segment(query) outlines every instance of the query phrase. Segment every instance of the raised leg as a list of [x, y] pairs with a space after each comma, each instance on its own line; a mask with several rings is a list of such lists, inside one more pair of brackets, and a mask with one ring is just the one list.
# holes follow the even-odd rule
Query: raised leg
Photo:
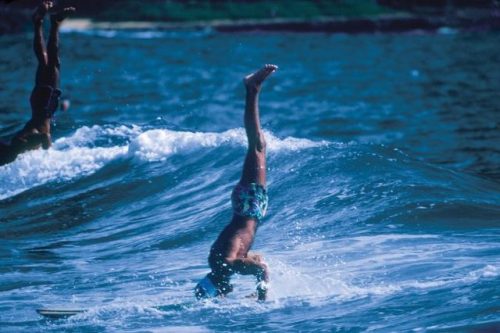
[[44, 71], [48, 63], [48, 59], [47, 50], [45, 44], [43, 32], [43, 20], [48, 11], [52, 6], [52, 2], [48, 1], [43, 1], [35, 11], [32, 17], [34, 28], [33, 49], [38, 62], [35, 81], [38, 86], [43, 78]]
[[62, 22], [69, 14], [75, 11], [75, 8], [71, 7], [66, 8], [58, 8], [56, 12], [51, 15], [51, 25], [49, 39], [47, 45], [47, 68], [44, 85], [47, 85], [53, 88], [59, 88], [60, 84], [60, 73], [59, 73], [61, 64], [59, 54], [59, 29]]
[[49, 39], [47, 47], [48, 55], [48, 67], [49, 71], [48, 79], [50, 80], [49, 85], [55, 88], [59, 88], [60, 81], [59, 78], [59, 72], [61, 64], [59, 56], [59, 29], [61, 24], [64, 20], [69, 15], [75, 11], [75, 7], [69, 7], [65, 8], [58, 8], [56, 12], [51, 15], [51, 26]]
[[262, 84], [267, 77], [278, 68], [274, 65], [266, 65], [256, 72], [245, 77], [244, 82], [246, 89], [246, 101], [244, 119], [244, 123], [248, 141], [248, 148], [244, 164], [240, 183], [244, 185], [255, 183], [264, 186], [266, 185], [266, 144], [264, 134], [261, 128], [259, 110], [259, 96]]
[[[43, 110], [47, 100], [50, 96], [50, 92], [40, 90], [38, 87], [47, 85], [48, 53], [45, 43], [43, 31], [43, 22], [44, 18], [53, 6], [53, 2], [48, 0], [42, 0], [33, 14], [32, 18], [34, 27], [33, 48], [38, 63], [35, 78], [35, 87], [32, 92], [30, 99], [32, 110], [32, 115], [31, 120], [27, 122], [24, 128], [16, 135], [12, 141], [16, 151], [19, 153], [29, 149], [28, 145], [25, 143], [29, 135], [40, 132], [45, 133], [48, 137], [50, 134], [50, 121], [46, 121]], [[25, 144], [27, 149], [21, 149]]]
[[[55, 11], [53, 1], [43, 0], [34, 15], [34, 22], [41, 22], [41, 18], [51, 9], [51, 25], [49, 38], [46, 49], [43, 42], [43, 34], [41, 24], [38, 24], [39, 28], [36, 32], [34, 40], [35, 48], [35, 52], [39, 61], [36, 78], [36, 83], [30, 99], [32, 108], [32, 119], [27, 125], [28, 127], [32, 126], [37, 129], [40, 133], [46, 134], [50, 137], [50, 120], [54, 111], [52, 108], [57, 108], [58, 91], [60, 83], [59, 33], [59, 28], [61, 23], [69, 12], [73, 12], [75, 8], [59, 8]], [[43, 52], [36, 52], [41, 49]]]
[[[57, 17], [52, 19], [51, 32], [47, 48], [45, 44], [43, 30], [43, 19], [54, 6], [54, 2], [49, 0], [42, 0], [32, 16], [34, 28], [33, 49], [38, 63], [35, 80], [35, 87], [31, 95], [30, 100], [32, 108], [32, 117], [26, 124], [23, 129], [16, 134], [11, 141], [10, 145], [0, 144], [0, 165], [14, 161], [17, 156], [25, 151], [38, 148], [41, 146], [45, 149], [49, 148], [51, 144], [50, 133], [50, 115], [47, 114], [47, 106], [52, 97], [54, 88], [58, 88], [59, 84], [59, 67], [60, 65], [58, 57], [58, 33], [59, 23], [63, 20], [58, 17], [59, 13], [56, 14]], [[66, 14], [66, 9], [61, 12]]]
[[54, 19], [53, 15], [51, 18], [51, 25], [49, 38], [47, 46], [48, 58], [47, 66], [47, 70], [44, 84], [50, 86], [54, 88], [59, 88], [60, 84], [60, 77], [59, 73], [60, 69], [59, 46], [59, 31], [60, 23]]

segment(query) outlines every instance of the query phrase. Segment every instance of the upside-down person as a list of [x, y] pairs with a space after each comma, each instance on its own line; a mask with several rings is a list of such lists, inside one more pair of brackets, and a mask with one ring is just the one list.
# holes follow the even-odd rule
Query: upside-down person
[[[40, 148], [47, 149], [51, 146], [51, 119], [58, 108], [61, 92], [59, 88], [60, 80], [59, 35], [59, 27], [68, 14], [75, 11], [74, 7], [60, 8], [52, 1], [43, 0], [33, 14], [34, 34], [33, 46], [38, 63], [35, 81], [35, 86], [32, 91], [30, 101], [32, 113], [31, 118], [20, 131], [15, 134], [9, 144], [0, 142], [0, 166], [14, 161], [18, 155], [27, 151]], [[43, 20], [47, 14], [50, 14], [50, 34], [47, 44], [45, 44], [43, 30]]]
[[233, 216], [231, 221], [220, 234], [211, 248], [208, 260], [211, 272], [196, 285], [195, 294], [197, 298], [206, 298], [226, 295], [233, 290], [229, 279], [234, 273], [256, 276], [258, 300], [266, 300], [269, 278], [268, 268], [261, 255], [249, 252], [255, 237], [257, 229], [266, 213], [268, 202], [266, 187], [266, 145], [263, 132], [260, 125], [258, 102], [262, 82], [278, 68], [274, 65], [266, 65], [261, 69], [245, 78], [246, 98], [244, 121], [248, 143], [248, 148], [241, 177], [231, 196], [233, 211]]

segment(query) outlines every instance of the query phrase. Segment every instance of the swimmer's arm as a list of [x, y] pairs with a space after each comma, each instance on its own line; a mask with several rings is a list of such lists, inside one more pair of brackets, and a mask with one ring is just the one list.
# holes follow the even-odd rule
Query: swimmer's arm
[[261, 288], [260, 282], [269, 282], [269, 271], [267, 265], [260, 256], [256, 255], [254, 256], [245, 258], [227, 259], [226, 263], [231, 266], [231, 269], [235, 272], [244, 275], [252, 275], [256, 276], [258, 283], [258, 300], [265, 300], [267, 295], [267, 288]]
[[51, 136], [50, 134], [42, 133], [41, 136], [40, 141], [41, 139], [42, 148], [45, 150], [49, 149], [52, 145]]
[[42, 145], [42, 148], [46, 150], [50, 148], [51, 146], [51, 139], [49, 134], [41, 133], [33, 133], [25, 136], [21, 136], [16, 138], [16, 141], [13, 141], [19, 146], [21, 144], [23, 149], [31, 149], [35, 148], [40, 145]]
[[258, 281], [268, 281], [267, 270], [267, 265], [252, 258], [238, 258], [236, 259], [227, 259], [226, 263], [231, 266], [231, 269], [237, 273], [244, 275], [252, 275], [256, 276]]
[[51, 138], [49, 134], [43, 133], [37, 133], [30, 135], [28, 138], [28, 140], [33, 142], [34, 143], [32, 144], [39, 145], [41, 144], [43, 149], [46, 150], [50, 148], [52, 143], [51, 142]]

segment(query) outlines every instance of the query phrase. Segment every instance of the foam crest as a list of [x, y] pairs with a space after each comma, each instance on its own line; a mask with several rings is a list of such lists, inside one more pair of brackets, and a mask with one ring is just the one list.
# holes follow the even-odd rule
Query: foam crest
[[316, 276], [302, 272], [298, 267], [287, 265], [286, 263], [270, 258], [269, 264], [272, 269], [272, 275], [270, 293], [270, 297], [274, 299], [293, 298], [298, 298], [319, 299], [330, 296], [338, 296], [342, 295], [347, 298], [355, 296], [356, 292], [345, 282], [333, 275], [329, 276], [322, 276], [320, 279]]
[[290, 137], [287, 137], [283, 139], [279, 139], [270, 133], [265, 131], [266, 134], [267, 148], [269, 152], [290, 151], [296, 151], [304, 149], [315, 148], [323, 146], [327, 146], [329, 143], [326, 141], [314, 141], [306, 139]]
[[223, 133], [180, 132], [162, 129], [157, 129], [144, 132], [131, 141], [129, 148], [129, 154], [148, 161], [157, 161], [166, 159], [169, 156], [180, 152], [187, 153], [191, 152], [196, 149], [209, 147], [210, 148], [217, 147], [224, 143], [241, 141], [241, 135], [239, 135], [233, 130], [227, 131]]
[[[492, 279], [498, 277], [498, 266], [492, 265], [487, 265], [479, 269], [452, 276], [442, 277], [425, 280], [407, 280], [390, 282], [380, 281], [374, 281], [370, 283], [352, 283], [357, 274], [352, 272], [343, 271], [341, 267], [318, 270], [311, 268], [308, 272], [304, 272], [300, 267], [289, 265], [282, 261], [270, 258], [269, 262], [272, 272], [270, 298], [276, 300], [288, 298], [307, 299], [313, 303], [320, 303], [327, 298], [333, 297], [338, 300], [345, 300], [364, 297], [372, 295], [386, 296], [405, 291], [418, 290], [427, 290], [454, 286], [467, 285], [486, 279]], [[364, 275], [368, 275], [365, 271]]]
[[94, 146], [98, 140], [104, 139], [108, 141], [115, 139], [129, 139], [130, 137], [134, 137], [140, 134], [142, 130], [139, 126], [133, 125], [130, 127], [124, 125], [115, 127], [111, 126], [103, 126], [95, 125], [91, 127], [84, 126], [76, 130], [74, 134], [68, 137], [63, 137], [57, 140], [53, 144], [53, 148], [59, 150], [66, 149], [72, 147]]
[[352, 282], [353, 274], [343, 270], [339, 267], [327, 268], [323, 267], [321, 271], [312, 268], [306, 272], [299, 267], [289, 265], [283, 262], [270, 259], [269, 263], [272, 270], [270, 298], [276, 300], [292, 299], [307, 300], [310, 304], [319, 306], [324, 302], [330, 302], [332, 298], [338, 301], [343, 301], [360, 298], [372, 295], [389, 295], [408, 287], [397, 284], [374, 283], [365, 285], [363, 284], [359, 285]]
[[[0, 167], [0, 200], [51, 181], [66, 181], [93, 173], [117, 157], [124, 156], [136, 157], [149, 162], [164, 160], [173, 154], [188, 153], [205, 148], [214, 148], [226, 145], [241, 146], [246, 147], [247, 143], [246, 135], [243, 129], [232, 129], [221, 133], [177, 131], [162, 129], [157, 129], [145, 131], [139, 126], [101, 126], [95, 125], [91, 127], [85, 126], [77, 129], [73, 135], [61, 138], [55, 141], [52, 148], [46, 151], [40, 150], [28, 152], [21, 155], [13, 163]], [[289, 150], [295, 150], [319, 146], [325, 144], [304, 139], [288, 138], [282, 140], [277, 138], [270, 133], [266, 133], [269, 152], [275, 152]]]
[[46, 151], [40, 150], [28, 152], [19, 156], [13, 163], [0, 167], [0, 200], [1, 200], [24, 191], [28, 189], [54, 180], [65, 181], [93, 173], [110, 161], [126, 153], [127, 147], [96, 148], [77, 147], [64, 151], [52, 149]]
[[482, 268], [475, 271], [473, 271], [469, 273], [468, 278], [472, 279], [472, 281], [478, 280], [484, 278], [494, 278], [498, 277], [500, 269], [500, 267], [492, 265], [486, 265], [486, 266]]
[[[247, 141], [244, 129], [238, 128], [219, 133], [207, 132], [208, 133], [198, 132], [176, 131], [161, 129], [150, 130], [142, 133], [132, 140], [129, 147], [129, 154], [148, 161], [156, 161], [165, 160], [168, 156], [178, 153], [188, 153], [201, 148], [214, 148], [224, 145], [247, 146]], [[327, 144], [325, 141], [317, 142], [305, 139], [301, 139], [289, 137], [284, 139], [279, 139], [270, 133], [266, 132], [267, 147], [269, 152], [276, 152], [290, 150], [297, 150], [322, 146]]]

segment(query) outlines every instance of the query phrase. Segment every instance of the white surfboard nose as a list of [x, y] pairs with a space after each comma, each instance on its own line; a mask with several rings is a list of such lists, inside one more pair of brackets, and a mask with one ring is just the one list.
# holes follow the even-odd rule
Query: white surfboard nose
[[61, 319], [65, 318], [85, 312], [85, 310], [79, 309], [51, 309], [41, 308], [43, 309], [39, 309], [35, 310], [41, 315], [48, 318], [55, 319]]

